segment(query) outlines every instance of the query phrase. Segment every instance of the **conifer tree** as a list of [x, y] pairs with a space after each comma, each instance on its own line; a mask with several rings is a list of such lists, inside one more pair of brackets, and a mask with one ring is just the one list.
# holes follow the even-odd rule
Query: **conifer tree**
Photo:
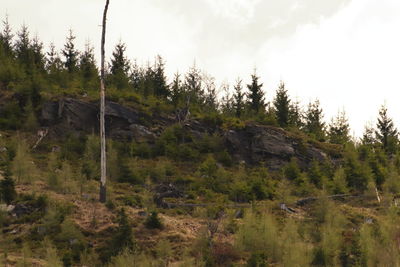
[[58, 71], [62, 69], [62, 62], [58, 52], [56, 50], [54, 43], [50, 43], [49, 50], [49, 52], [47, 52], [46, 63], [46, 69], [49, 74], [55, 73], [57, 69], [57, 71]]
[[336, 144], [344, 144], [350, 141], [350, 128], [346, 115], [345, 111], [340, 111], [335, 118], [332, 118], [332, 120], [329, 126], [328, 134], [330, 142]]
[[202, 103], [204, 99], [204, 92], [203, 87], [202, 76], [200, 70], [196, 67], [195, 63], [189, 70], [185, 76], [184, 85], [185, 94], [189, 97], [191, 102], [198, 104], [202, 104]]
[[146, 98], [149, 96], [154, 94], [154, 86], [155, 78], [154, 80], [155, 72], [153, 66], [152, 67], [148, 61], [146, 69], [143, 72], [143, 77], [141, 81], [140, 90], [140, 91]]
[[48, 53], [47, 51], [47, 54], [45, 66], [50, 82], [54, 85], [58, 85], [60, 83], [63, 69], [63, 63], [60, 57], [58, 52], [56, 50], [54, 43], [51, 43], [49, 48], [50, 48]]
[[289, 108], [289, 125], [295, 127], [299, 129], [303, 127], [304, 126], [303, 119], [303, 114], [302, 109], [298, 100], [291, 102]]
[[112, 84], [116, 86], [118, 90], [119, 89], [127, 88], [129, 85], [129, 78], [130, 62], [127, 58], [125, 52], [126, 54], [126, 45], [121, 40], [115, 47], [113, 53], [112, 51], [111, 66], [110, 64], [111, 80]]
[[367, 124], [367, 125], [364, 126], [364, 130], [363, 135], [361, 139], [362, 144], [365, 145], [373, 145], [375, 142], [376, 141], [374, 135], [375, 130], [374, 130], [372, 126]]
[[18, 38], [15, 44], [16, 57], [19, 61], [21, 63], [25, 65], [25, 67], [29, 67], [30, 64], [32, 59], [32, 55], [30, 50], [31, 46], [31, 40], [30, 40], [28, 27], [26, 25], [22, 25], [21, 29], [20, 30], [17, 34]]
[[379, 115], [377, 125], [376, 124], [377, 129], [375, 132], [376, 139], [380, 142], [382, 146], [386, 151], [393, 150], [393, 148], [397, 145], [398, 139], [398, 133], [396, 128], [395, 127], [392, 119], [388, 117], [387, 111], [387, 107], [384, 105], [382, 105], [379, 111]]
[[233, 101], [233, 105], [235, 112], [236, 117], [240, 118], [242, 115], [244, 110], [245, 104], [245, 93], [243, 92], [242, 81], [241, 79], [237, 79], [236, 83], [234, 87]]
[[309, 103], [307, 111], [305, 115], [305, 124], [304, 128], [306, 132], [310, 134], [320, 141], [324, 141], [325, 139], [325, 123], [323, 120], [323, 111], [321, 107], [320, 108], [320, 104], [319, 100], [317, 100], [312, 103], [311, 102]]
[[159, 54], [156, 58], [156, 60], [154, 68], [154, 94], [157, 96], [168, 97], [170, 94], [169, 87], [168, 89], [167, 79], [165, 75], [165, 64], [161, 56]]
[[38, 71], [40, 72], [44, 72], [45, 68], [46, 61], [45, 57], [45, 53], [43, 51], [43, 43], [40, 41], [38, 36], [35, 36], [32, 41], [31, 50], [32, 48], [33, 58], [33, 63]]
[[253, 72], [255, 73], [251, 75], [252, 80], [250, 84], [247, 85], [249, 92], [247, 95], [248, 100], [250, 108], [250, 109], [256, 113], [259, 113], [260, 111], [264, 111], [266, 105], [264, 97], [264, 93], [262, 90], [263, 83], [259, 83], [259, 78], [256, 74], [256, 72]]
[[9, 168], [7, 167], [4, 173], [4, 179], [0, 181], [0, 200], [3, 200], [6, 204], [10, 204], [15, 198], [17, 194], [15, 190], [15, 186], [14, 181], [11, 176]]
[[139, 90], [141, 82], [143, 78], [143, 72], [141, 68], [140, 68], [135, 60], [131, 67], [130, 82], [135, 90]]
[[70, 28], [69, 33], [69, 34], [66, 39], [66, 43], [64, 44], [64, 48], [62, 51], [62, 53], [65, 58], [64, 65], [68, 72], [72, 73], [76, 71], [78, 67], [79, 57], [79, 51], [75, 48], [75, 44], [74, 42], [76, 38], [76, 36], [74, 36], [73, 32]]
[[124, 249], [126, 248], [129, 249], [133, 249], [134, 245], [133, 238], [132, 227], [131, 227], [127, 216], [124, 209], [122, 208], [118, 213], [118, 227], [112, 241], [112, 256], [116, 255]]
[[289, 125], [290, 105], [290, 100], [286, 88], [285, 90], [285, 85], [281, 80], [281, 82], [278, 89], [276, 93], [276, 96], [273, 103], [274, 104], [276, 117], [278, 124], [282, 127], [286, 127]]
[[115, 46], [113, 53], [112, 51], [112, 54], [111, 65], [110, 69], [112, 74], [116, 75], [119, 73], [123, 73], [127, 75], [128, 72], [130, 67], [130, 63], [125, 54], [126, 50], [126, 44], [121, 41]]
[[182, 82], [180, 78], [180, 74], [178, 72], [174, 74], [174, 79], [170, 87], [171, 87], [171, 101], [174, 106], [174, 108], [176, 108], [178, 107], [182, 97]]
[[[236, 115], [235, 112], [235, 107], [234, 105], [235, 101], [234, 97], [230, 92], [230, 87], [228, 83], [223, 83], [221, 86], [221, 91], [223, 92], [223, 96], [221, 100], [221, 109], [222, 113], [228, 115], [232, 116]], [[243, 109], [244, 107], [244, 102], [243, 104]]]
[[215, 81], [215, 78], [209, 75], [205, 74], [203, 76], [203, 80], [205, 89], [205, 93], [204, 100], [207, 110], [212, 111], [216, 111], [218, 107], [217, 96]]
[[85, 45], [85, 49], [83, 53], [81, 54], [80, 58], [79, 67], [81, 74], [83, 86], [85, 89], [97, 87], [98, 79], [98, 70], [96, 64], [94, 53], [94, 48], [88, 41]]
[[12, 30], [8, 20], [8, 16], [7, 15], [5, 19], [3, 22], [3, 30], [0, 34], [0, 42], [5, 55], [12, 56], [13, 54], [13, 39], [14, 35], [12, 34]]

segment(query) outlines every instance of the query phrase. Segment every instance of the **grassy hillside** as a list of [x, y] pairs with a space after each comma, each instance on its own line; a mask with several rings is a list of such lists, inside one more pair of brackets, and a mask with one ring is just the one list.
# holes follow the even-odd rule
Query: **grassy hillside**
[[345, 114], [341, 113], [328, 124], [324, 121], [322, 108], [317, 100], [305, 108], [291, 100], [282, 82], [273, 101], [268, 103], [256, 72], [246, 86], [239, 80], [233, 89], [224, 84], [225, 94], [221, 97], [212, 78], [193, 66], [182, 76], [178, 74], [169, 83], [164, 71], [164, 61], [158, 56], [153, 65], [137, 66], [124, 57], [124, 43], [117, 44], [106, 76], [107, 96], [106, 122], [107, 126], [107, 204], [98, 203], [100, 146], [96, 128], [98, 124], [98, 71], [90, 44], [81, 52], [73, 47], [74, 37], [72, 31], [62, 52], [53, 47], [46, 53], [41, 42], [31, 38], [25, 26], [14, 36], [6, 20], [0, 36], [0, 266], [270, 266], [399, 266], [399, 237], [400, 149], [397, 132], [384, 107], [380, 110], [378, 123], [375, 128], [368, 128], [361, 139], [352, 138]]

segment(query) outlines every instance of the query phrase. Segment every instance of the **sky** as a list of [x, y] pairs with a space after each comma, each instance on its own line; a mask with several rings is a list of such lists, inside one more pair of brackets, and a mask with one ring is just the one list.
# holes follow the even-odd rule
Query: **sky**
[[[305, 107], [311, 101], [319, 98], [327, 122], [341, 110], [345, 109], [354, 135], [361, 136], [366, 123], [375, 124], [380, 106], [386, 103], [389, 114], [400, 128], [400, 107], [398, 100], [400, 93], [400, 15], [400, 0], [281, 0], [277, 1], [269, 0], [111, 0], [107, 28], [106, 53], [109, 57], [115, 44], [122, 40], [127, 46], [128, 57], [142, 65], [153, 61], [156, 55], [161, 55], [166, 61], [166, 70], [171, 80], [175, 72], [185, 73], [193, 64], [216, 78], [217, 84], [232, 83], [239, 77], [247, 84], [255, 67], [263, 84], [267, 100], [272, 100], [280, 81], [284, 81], [291, 97], [299, 100]], [[1, 0], [0, 16], [4, 19], [7, 13], [11, 24], [16, 31], [25, 23], [29, 28], [32, 35], [37, 34], [47, 47], [52, 41], [59, 49], [63, 46], [68, 30], [72, 29], [77, 37], [76, 44], [81, 50], [88, 39], [95, 47], [99, 56], [101, 24], [104, 0], [39, 0]]]

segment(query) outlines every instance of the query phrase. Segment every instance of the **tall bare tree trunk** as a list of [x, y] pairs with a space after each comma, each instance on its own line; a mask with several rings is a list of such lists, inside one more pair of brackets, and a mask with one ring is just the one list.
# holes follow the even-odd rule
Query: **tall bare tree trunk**
[[101, 49], [101, 66], [100, 89], [100, 128], [101, 150], [101, 171], [100, 194], [100, 202], [105, 203], [106, 201], [106, 150], [105, 127], [105, 85], [104, 80], [105, 72], [104, 68], [105, 62], [105, 43], [106, 27], [107, 13], [109, 4], [109, 0], [106, 0], [106, 4], [104, 9], [103, 18], [102, 28]]

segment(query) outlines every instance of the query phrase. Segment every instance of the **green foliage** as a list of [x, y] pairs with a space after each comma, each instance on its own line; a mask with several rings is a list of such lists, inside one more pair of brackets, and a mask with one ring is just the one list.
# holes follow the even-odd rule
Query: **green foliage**
[[[77, 158], [84, 154], [87, 147], [85, 148], [85, 143], [88, 142], [90, 143], [89, 146], [92, 146], [94, 142], [98, 141], [96, 140], [95, 140], [93, 136], [89, 137], [87, 137], [83, 135], [79, 135], [69, 134], [64, 141], [62, 146], [61, 149], [61, 157], [68, 160], [72, 161]], [[93, 147], [90, 148], [91, 155], [94, 155]], [[90, 139], [90, 141], [85, 139]]]
[[347, 183], [349, 187], [350, 187], [354, 190], [362, 192], [367, 189], [367, 185], [372, 178], [371, 175], [371, 171], [368, 165], [358, 160], [356, 153], [352, 148], [348, 148], [348, 150], [345, 155], [345, 160], [344, 167], [346, 178]]
[[328, 184], [329, 189], [330, 187], [330, 192], [333, 194], [343, 194], [348, 193], [347, 183], [346, 180], [346, 176], [345, 172], [343, 168], [338, 168], [335, 172], [332, 179]]
[[159, 217], [157, 212], [154, 211], [150, 213], [146, 219], [145, 224], [146, 227], [150, 229], [163, 229], [163, 227], [164, 227], [160, 218]]
[[240, 118], [242, 115], [244, 111], [245, 107], [245, 94], [243, 91], [242, 84], [242, 80], [238, 79], [235, 86], [234, 87], [235, 92], [233, 96], [233, 109], [234, 107], [236, 117]]
[[322, 187], [325, 183], [326, 178], [322, 170], [321, 169], [319, 162], [318, 162], [315, 160], [311, 162], [311, 165], [309, 169], [308, 174], [310, 182], [320, 189], [322, 188]]
[[45, 239], [43, 242], [43, 247], [45, 248], [46, 256], [45, 261], [46, 259], [46, 266], [49, 267], [62, 267], [64, 266], [58, 254], [57, 248], [55, 247], [49, 239]]
[[397, 147], [398, 141], [398, 133], [391, 118], [389, 118], [387, 113], [387, 109], [385, 105], [383, 105], [379, 111], [379, 116], [378, 120], [377, 125], [376, 124], [377, 129], [375, 132], [376, 139], [378, 140], [386, 152], [393, 154], [395, 151]]
[[17, 194], [15, 190], [15, 186], [14, 181], [11, 176], [11, 174], [8, 167], [7, 167], [4, 173], [4, 179], [2, 180], [0, 180], [0, 200], [4, 201], [7, 204], [11, 204], [12, 201], [16, 198]]
[[328, 133], [328, 137], [330, 142], [336, 144], [345, 144], [350, 141], [350, 127], [348, 121], [346, 117], [346, 113], [343, 111], [338, 113], [338, 115], [334, 118], [332, 120], [329, 126]]
[[132, 227], [126, 214], [124, 209], [122, 207], [118, 212], [117, 222], [119, 226], [115, 230], [111, 239], [104, 247], [99, 248], [99, 253], [101, 261], [104, 263], [108, 262], [111, 258], [116, 256], [121, 253], [125, 250], [133, 250], [135, 246], [134, 240], [133, 238]]
[[34, 163], [30, 154], [28, 145], [24, 139], [18, 139], [16, 147], [16, 153], [14, 158], [11, 163], [11, 171], [17, 183], [30, 183], [34, 180], [37, 175], [37, 169]]
[[259, 214], [255, 211], [249, 211], [248, 213], [247, 211], [243, 220], [243, 224], [239, 228], [238, 232], [236, 235], [236, 244], [239, 249], [253, 253], [262, 252], [265, 254], [265, 257], [273, 261], [279, 260], [281, 251], [279, 247], [280, 239], [278, 232], [277, 224], [274, 218], [271, 214], [263, 212]]
[[323, 120], [323, 111], [321, 107], [320, 108], [320, 104], [319, 100], [314, 101], [316, 102], [310, 103], [312, 102], [309, 103], [307, 111], [305, 115], [305, 121], [304, 130], [317, 140], [320, 141], [324, 141], [325, 139], [325, 123]]
[[281, 82], [278, 89], [273, 103], [275, 108], [275, 112], [277, 119], [278, 124], [282, 127], [284, 127], [288, 126], [289, 122], [290, 112], [290, 100], [286, 88], [285, 90], [285, 85], [281, 80]]
[[251, 84], [248, 84], [247, 87], [249, 91], [249, 92], [247, 96], [248, 102], [250, 109], [251, 110], [257, 114], [260, 112], [264, 112], [265, 106], [266, 106], [264, 97], [264, 93], [262, 89], [263, 84], [258, 82], [259, 78], [255, 73], [251, 75], [251, 80], [252, 78]]
[[64, 65], [66, 69], [69, 73], [73, 73], [77, 71], [78, 67], [79, 56], [79, 52], [76, 50], [74, 42], [76, 38], [76, 36], [74, 36], [73, 32], [70, 28], [69, 33], [69, 34], [66, 39], [66, 42], [62, 51], [62, 53], [65, 58]]
[[[19, 105], [15, 99], [8, 101], [4, 105], [1, 110], [0, 124], [0, 128], [4, 129], [8, 129], [15, 130], [19, 129], [22, 127], [23, 117], [23, 113]], [[1, 71], [2, 65], [0, 65], [0, 80], [1, 78]]]
[[98, 179], [100, 176], [100, 167], [98, 161], [100, 157], [100, 143], [98, 137], [94, 135], [89, 135], [87, 138], [84, 151], [82, 170], [83, 174], [85, 175], [88, 180], [93, 179]]
[[300, 178], [302, 174], [300, 169], [295, 158], [292, 158], [290, 162], [287, 164], [283, 170], [283, 172], [286, 178], [290, 180], [295, 180]]
[[120, 41], [115, 47], [114, 52], [113, 50], [110, 68], [110, 75], [108, 75], [107, 80], [109, 84], [114, 86], [119, 90], [129, 88], [129, 79], [128, 74], [130, 67], [130, 63], [125, 54], [126, 49], [126, 45]]

